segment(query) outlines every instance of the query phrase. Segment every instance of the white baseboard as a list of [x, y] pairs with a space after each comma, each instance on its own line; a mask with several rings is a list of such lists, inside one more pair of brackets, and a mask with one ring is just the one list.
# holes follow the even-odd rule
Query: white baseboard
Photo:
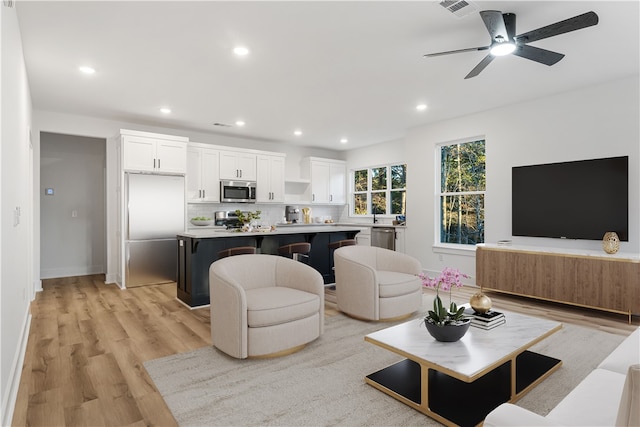
[[117, 284], [119, 283], [117, 279], [117, 274], [111, 273], [109, 273], [105, 275], [105, 283], [108, 284], [113, 284], [113, 283]]
[[34, 281], [34, 285], [33, 285], [35, 293], [36, 292], [41, 292], [43, 289], [42, 284], [42, 280], [38, 280]]
[[7, 389], [3, 391], [2, 407], [1, 410], [2, 416], [1, 425], [7, 426], [11, 425], [15, 407], [21, 376], [28, 340], [31, 321], [32, 317], [29, 311], [29, 306], [27, 306], [26, 314], [21, 333], [19, 344], [15, 353], [9, 376], [10, 380], [7, 384]]
[[103, 265], [95, 265], [93, 266], [88, 266], [66, 267], [59, 268], [41, 269], [41, 279], [46, 279], [66, 277], [81, 276], [96, 274], [101, 274], [105, 271]]

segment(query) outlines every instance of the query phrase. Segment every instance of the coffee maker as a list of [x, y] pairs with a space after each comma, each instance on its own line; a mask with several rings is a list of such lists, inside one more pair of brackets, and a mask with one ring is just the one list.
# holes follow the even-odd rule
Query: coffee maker
[[285, 218], [288, 224], [289, 223], [293, 223], [291, 224], [299, 223], [300, 221], [300, 209], [296, 206], [286, 206], [285, 209]]

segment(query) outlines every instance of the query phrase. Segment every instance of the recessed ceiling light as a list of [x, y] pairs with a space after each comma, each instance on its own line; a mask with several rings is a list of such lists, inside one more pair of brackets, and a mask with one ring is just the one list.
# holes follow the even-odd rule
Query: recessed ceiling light
[[237, 126], [241, 127], [245, 125], [245, 122], [241, 120], [239, 120], [235, 122], [236, 126]]
[[427, 105], [425, 104], [418, 104], [416, 107], [417, 110], [419, 111], [423, 111], [427, 109]]
[[340, 143], [345, 144], [349, 141], [348, 140], [347, 138], [341, 138], [340, 141]]
[[302, 135], [302, 131], [300, 130], [295, 130], [293, 133], [295, 134], [293, 135], [300, 136]]
[[93, 74], [95, 73], [95, 69], [89, 66], [80, 66], [79, 69], [81, 72], [88, 75]]
[[239, 56], [245, 56], [249, 54], [249, 49], [243, 46], [238, 46], [233, 49], [233, 51], [234, 53]]
[[165, 108], [160, 108], [160, 112], [162, 112], [164, 114], [169, 114], [171, 113], [171, 109], [164, 107]]

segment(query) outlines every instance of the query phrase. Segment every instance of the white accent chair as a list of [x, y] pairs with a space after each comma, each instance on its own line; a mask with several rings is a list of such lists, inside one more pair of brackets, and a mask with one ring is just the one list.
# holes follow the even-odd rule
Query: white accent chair
[[368, 320], [396, 320], [408, 316], [419, 309], [422, 304], [422, 282], [417, 275], [422, 272], [420, 262], [409, 255], [378, 247], [356, 245], [342, 247], [335, 250], [334, 255], [337, 306], [339, 310], [353, 317]]
[[210, 290], [211, 332], [213, 345], [224, 353], [236, 358], [279, 356], [297, 351], [324, 333], [324, 283], [320, 273], [308, 265], [281, 256], [257, 254], [231, 256], [215, 261], [210, 267], [209, 274]]

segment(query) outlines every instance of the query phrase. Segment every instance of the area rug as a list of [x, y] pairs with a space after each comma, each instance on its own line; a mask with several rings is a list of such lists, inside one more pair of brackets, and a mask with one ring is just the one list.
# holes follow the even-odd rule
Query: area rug
[[[364, 381], [365, 376], [398, 361], [402, 358], [363, 340], [364, 335], [395, 324], [359, 321], [340, 314], [326, 318], [324, 335], [299, 352], [285, 357], [263, 360], [236, 360], [210, 347], [146, 362], [144, 365], [180, 426], [421, 426], [440, 424], [368, 385]], [[544, 416], [622, 341], [625, 337], [566, 324], [563, 329], [535, 346], [532, 350], [564, 360], [563, 366], [524, 397], [517, 404]], [[459, 402], [463, 411], [465, 402]]]

